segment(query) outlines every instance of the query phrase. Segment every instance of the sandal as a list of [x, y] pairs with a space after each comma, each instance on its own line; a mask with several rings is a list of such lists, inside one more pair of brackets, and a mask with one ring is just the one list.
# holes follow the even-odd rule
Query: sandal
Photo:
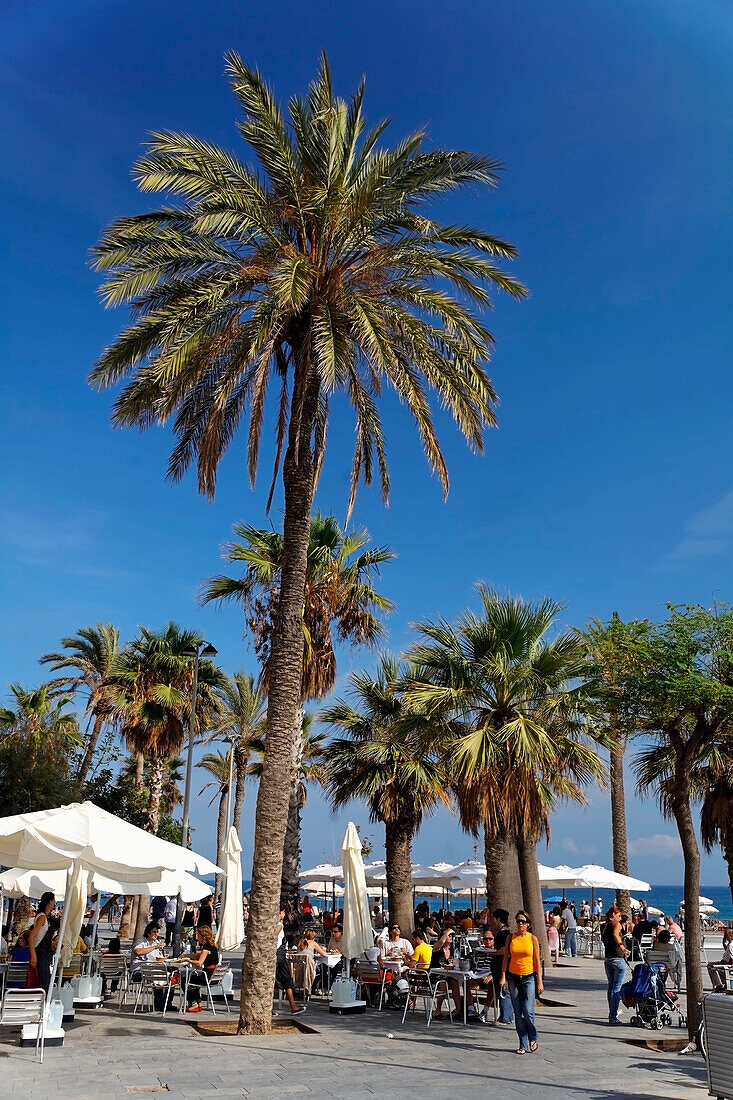
[[528, 1052], [523, 1048], [519, 1048], [514, 1052], [518, 1055], [524, 1055]]
[[532, 1041], [529, 1048], [530, 1052], [535, 1053], [538, 1049], [538, 1044], [536, 1041]]

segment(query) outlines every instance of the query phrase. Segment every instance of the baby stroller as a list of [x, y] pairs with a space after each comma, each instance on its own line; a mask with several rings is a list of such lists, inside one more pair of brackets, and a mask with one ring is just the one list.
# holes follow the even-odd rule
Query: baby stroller
[[662, 964], [639, 963], [634, 967], [631, 978], [622, 988], [622, 1000], [627, 1007], [635, 1009], [635, 1015], [630, 1018], [630, 1025], [660, 1030], [666, 1025], [670, 1026], [675, 1015], [679, 1027], [685, 1026], [686, 1021], [677, 1002], [677, 996], [668, 992], [665, 985], [668, 974], [668, 968]]

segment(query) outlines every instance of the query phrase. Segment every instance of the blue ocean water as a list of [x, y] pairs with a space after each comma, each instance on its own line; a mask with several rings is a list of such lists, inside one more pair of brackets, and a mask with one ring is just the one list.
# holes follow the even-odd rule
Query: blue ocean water
[[[653, 885], [650, 892], [638, 896], [644, 898], [648, 904], [660, 910], [666, 915], [678, 914], [683, 896], [683, 885]], [[720, 911], [716, 918], [726, 922], [733, 919], [733, 906], [730, 890], [724, 886], [704, 886], [700, 887], [700, 895], [711, 899], [714, 907]], [[567, 893], [568, 898], [579, 902], [584, 898], [590, 900], [589, 890], [574, 890]], [[610, 904], [614, 894], [610, 891], [597, 891], [603, 901]], [[545, 898], [557, 895], [558, 891], [542, 891]]]

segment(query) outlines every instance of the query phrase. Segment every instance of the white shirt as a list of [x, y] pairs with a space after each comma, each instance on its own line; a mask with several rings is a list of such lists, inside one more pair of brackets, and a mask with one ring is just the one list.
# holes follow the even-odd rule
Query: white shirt
[[380, 952], [378, 947], [374, 946], [365, 950], [363, 957], [369, 962], [375, 965], [378, 964]]
[[389, 938], [384, 942], [382, 950], [383, 956], [387, 957], [402, 958], [403, 953], [406, 952], [411, 956], [413, 952], [413, 946], [409, 941], [401, 936], [396, 942]]
[[165, 911], [164, 918], [168, 923], [175, 921], [177, 910], [177, 897], [173, 897], [168, 900]]
[[157, 947], [149, 951], [144, 956], [139, 956], [134, 953], [139, 949], [150, 948], [151, 945], [147, 939], [144, 938], [134, 945], [132, 956], [131, 970], [134, 972], [141, 969], [141, 965], [143, 961], [154, 961], [161, 958], [161, 952]]
[[573, 929], [577, 928], [577, 922], [575, 917], [572, 911], [569, 906], [564, 909], [562, 914], [562, 918], [567, 922], [568, 929]]

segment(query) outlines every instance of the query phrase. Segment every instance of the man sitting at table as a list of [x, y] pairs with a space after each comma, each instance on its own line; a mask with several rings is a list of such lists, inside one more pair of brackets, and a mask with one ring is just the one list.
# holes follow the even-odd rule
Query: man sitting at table
[[432, 954], [432, 949], [426, 941], [424, 932], [417, 928], [413, 933], [413, 937], [414, 949], [408, 963], [411, 968], [426, 970], [430, 969]]
[[[142, 972], [141, 967], [143, 961], [155, 961], [163, 958], [161, 950], [165, 944], [159, 939], [160, 926], [157, 922], [153, 921], [146, 926], [144, 932], [144, 938], [134, 945], [132, 952], [130, 980], [134, 983], [142, 982]], [[154, 987], [153, 992], [154, 1007], [156, 1011], [164, 1011], [166, 996], [166, 989]]]
[[390, 924], [388, 939], [383, 941], [380, 959], [380, 965], [384, 965], [384, 961], [399, 961], [407, 963], [412, 956], [413, 952], [413, 948], [411, 942], [401, 936], [401, 930], [398, 924]]

